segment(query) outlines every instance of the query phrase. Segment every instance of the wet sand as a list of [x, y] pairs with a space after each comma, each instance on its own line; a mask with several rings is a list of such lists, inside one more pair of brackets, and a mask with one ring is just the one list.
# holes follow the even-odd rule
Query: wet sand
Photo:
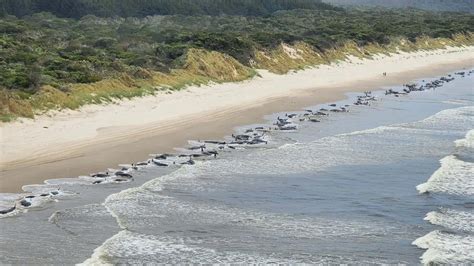
[[8, 161], [7, 155], [2, 152], [1, 163], [0, 192], [20, 192], [22, 185], [40, 183], [47, 179], [73, 177], [103, 170], [109, 167], [115, 167], [121, 163], [129, 163], [147, 159], [151, 153], [171, 152], [173, 148], [185, 145], [189, 139], [220, 139], [226, 135], [230, 135], [236, 126], [261, 122], [264, 115], [282, 111], [300, 110], [306, 106], [339, 100], [344, 98], [346, 93], [378, 89], [383, 86], [399, 85], [419, 78], [442, 75], [448, 72], [474, 66], [474, 60], [472, 56], [456, 62], [452, 62], [427, 66], [394, 73], [389, 72], [387, 77], [380, 75], [374, 78], [361, 79], [332, 84], [331, 86], [319, 86], [309, 89], [293, 90], [289, 93], [265, 98], [258, 101], [248, 101], [244, 104], [223, 108], [218, 108], [169, 120], [130, 126], [113, 126], [97, 129], [97, 135], [64, 143], [52, 143], [43, 150], [32, 149], [32, 154], [23, 158]]

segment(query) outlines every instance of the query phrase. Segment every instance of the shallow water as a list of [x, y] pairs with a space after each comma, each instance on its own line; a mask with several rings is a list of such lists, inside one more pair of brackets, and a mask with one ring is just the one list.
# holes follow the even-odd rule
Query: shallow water
[[[72, 180], [67, 185], [64, 180], [50, 181], [49, 187], [34, 186], [29, 189], [50, 191], [60, 186], [61, 194], [27, 212], [0, 219], [0, 256], [3, 263], [123, 263], [330, 263], [406, 263], [413, 264], [435, 262], [474, 263], [474, 179], [473, 133], [474, 117], [473, 75], [457, 79], [435, 90], [416, 92], [398, 98], [377, 93], [378, 101], [369, 106], [352, 106], [349, 113], [332, 114], [320, 123], [301, 122], [297, 132], [270, 132], [268, 145], [222, 152], [217, 158], [199, 161], [194, 165], [167, 168], [145, 167], [134, 174], [134, 181], [126, 184], [105, 184], [94, 186]], [[285, 114], [267, 116], [270, 122]], [[339, 104], [352, 103], [354, 95], [349, 95], [350, 99]], [[4, 195], [5, 204], [14, 195]], [[236, 130], [242, 131], [250, 125]]]

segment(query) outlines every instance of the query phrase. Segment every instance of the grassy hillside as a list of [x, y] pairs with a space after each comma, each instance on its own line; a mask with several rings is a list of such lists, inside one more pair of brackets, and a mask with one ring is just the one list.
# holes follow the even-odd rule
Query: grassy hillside
[[179, 89], [188, 84], [202, 84], [210, 81], [221, 82], [242, 80], [255, 75], [255, 68], [263, 68], [279, 74], [313, 65], [344, 59], [347, 54], [365, 57], [378, 53], [395, 52], [399, 49], [408, 51], [437, 48], [447, 45], [473, 44], [474, 15], [455, 13], [449, 15], [412, 10], [407, 11], [387, 10], [315, 10], [302, 9], [276, 12], [269, 16], [256, 17], [240, 16], [157, 16], [142, 18], [102, 18], [88, 15], [80, 19], [59, 18], [46, 12], [20, 18], [6, 16], [0, 19], [0, 117], [4, 122], [19, 117], [33, 117], [35, 113], [50, 109], [77, 108], [84, 104], [107, 102], [116, 98], [140, 96], [164, 89]]

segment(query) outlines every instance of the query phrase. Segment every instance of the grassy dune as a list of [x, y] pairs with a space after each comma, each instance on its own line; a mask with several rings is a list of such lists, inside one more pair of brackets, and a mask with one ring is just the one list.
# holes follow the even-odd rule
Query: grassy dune
[[426, 51], [444, 48], [450, 46], [454, 47], [474, 45], [474, 33], [457, 34], [450, 38], [430, 38], [425, 36], [418, 38], [413, 42], [403, 38], [394, 39], [388, 45], [381, 45], [372, 43], [364, 46], [359, 46], [354, 42], [347, 42], [343, 45], [337, 48], [329, 49], [324, 52], [315, 51], [308, 45], [304, 43], [297, 43], [293, 45], [281, 44], [276, 49], [268, 51], [260, 51], [256, 52], [256, 61], [252, 65], [253, 67], [265, 69], [278, 74], [284, 74], [292, 70], [296, 70], [321, 64], [326, 64], [340, 60], [346, 60], [349, 56], [353, 56], [363, 59], [371, 59], [373, 56], [382, 54], [387, 55], [392, 53], [407, 52], [414, 52], [422, 50]]
[[153, 94], [158, 91], [169, 90], [178, 90], [190, 85], [199, 85], [211, 82], [227, 82], [244, 80], [254, 76], [256, 71], [241, 64], [230, 56], [216, 52], [199, 49], [190, 49], [183, 57], [184, 63], [182, 68], [166, 73], [139, 68], [134, 78], [124, 73], [120, 78], [108, 79], [88, 84], [70, 84], [70, 89], [65, 92], [50, 86], [42, 86], [38, 92], [32, 95], [25, 94], [20, 91], [14, 91], [0, 90], [0, 119], [4, 122], [10, 121], [17, 117], [24, 117], [33, 118], [35, 114], [39, 114], [49, 110], [76, 109], [87, 104], [98, 104], [109, 103], [119, 99], [138, 97]]
[[353, 42], [348, 42], [339, 47], [322, 52], [314, 49], [309, 45], [303, 42], [297, 42], [291, 45], [283, 43], [271, 50], [259, 51], [254, 51], [254, 58], [249, 63], [250, 67], [244, 65], [231, 56], [219, 52], [193, 48], [188, 50], [181, 58], [181, 66], [166, 73], [142, 68], [138, 68], [134, 75], [123, 74], [119, 77], [86, 84], [69, 84], [67, 92], [48, 85], [41, 87], [38, 92], [32, 95], [17, 91], [0, 90], [0, 121], [8, 122], [20, 117], [34, 118], [34, 116], [51, 110], [76, 109], [87, 104], [99, 104], [110, 103], [118, 99], [138, 97], [153, 94], [159, 91], [167, 90], [171, 91], [182, 89], [189, 85], [199, 85], [211, 82], [231, 82], [240, 81], [254, 77], [257, 73], [255, 69], [265, 69], [278, 74], [284, 74], [292, 70], [298, 70], [313, 66], [344, 60], [351, 56], [368, 59], [375, 55], [392, 53], [439, 49], [449, 46], [463, 46], [474, 45], [474, 33], [467, 34], [457, 34], [450, 38], [437, 38], [421, 37], [412, 42], [404, 38], [395, 39], [386, 45], [370, 44], [363, 46], [358, 46]]

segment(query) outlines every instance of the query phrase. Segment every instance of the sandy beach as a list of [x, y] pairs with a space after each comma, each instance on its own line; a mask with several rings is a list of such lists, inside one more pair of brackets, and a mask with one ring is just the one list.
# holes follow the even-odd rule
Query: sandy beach
[[[150, 153], [166, 152], [183, 145], [190, 139], [220, 138], [231, 133], [235, 126], [262, 121], [264, 115], [280, 111], [299, 110], [305, 106], [342, 99], [349, 92], [371, 90], [386, 86], [402, 84], [418, 78], [440, 75], [450, 71], [474, 66], [474, 46], [422, 52], [397, 54], [390, 56], [379, 56], [371, 60], [362, 60], [354, 58], [340, 63], [308, 69], [285, 75], [277, 75], [259, 70], [260, 76], [248, 81], [236, 83], [214, 84], [198, 87], [190, 87], [181, 91], [170, 93], [165, 92], [152, 96], [123, 101], [108, 105], [92, 105], [73, 111], [52, 112], [39, 116], [35, 120], [22, 119], [13, 123], [0, 124], [0, 192], [19, 192], [24, 184], [40, 183], [47, 179], [84, 175], [123, 163], [139, 161], [147, 158]], [[383, 76], [381, 72], [387, 72], [388, 76]]]

